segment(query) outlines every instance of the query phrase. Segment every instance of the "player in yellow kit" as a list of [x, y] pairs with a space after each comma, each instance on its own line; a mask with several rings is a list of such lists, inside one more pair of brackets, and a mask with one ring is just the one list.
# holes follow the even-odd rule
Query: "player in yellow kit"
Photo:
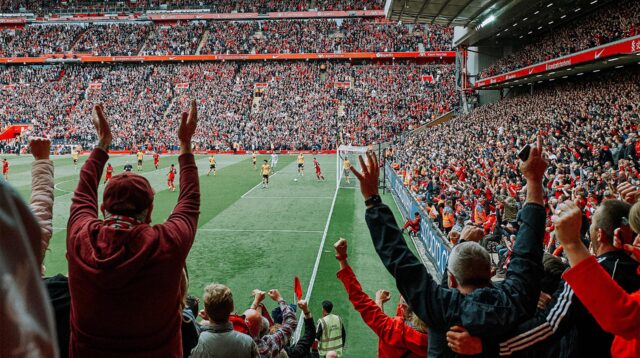
[[72, 158], [74, 165], [75, 169], [77, 170], [77, 165], [79, 157], [79, 151], [77, 149], [73, 149], [72, 152]]
[[262, 181], [262, 188], [268, 188], [269, 180], [269, 176], [271, 172], [271, 167], [266, 159], [265, 161], [264, 159], [264, 163], [261, 167]]
[[347, 184], [350, 184], [350, 172], [351, 164], [348, 158], [349, 157], [345, 157], [343, 161], [343, 166], [344, 174], [346, 181]]
[[255, 152], [253, 152], [252, 157], [252, 161], [254, 170], [257, 169], [256, 166], [257, 156]]
[[300, 176], [304, 176], [304, 155], [301, 153], [300, 153], [297, 158], [298, 168], [298, 175]]
[[207, 174], [208, 177], [212, 171], [215, 177], [217, 174], [216, 164], [216, 160], [214, 155], [211, 155], [209, 159], [210, 168]]
[[144, 155], [142, 151], [140, 150], [138, 150], [137, 155], [137, 170], [140, 171], [142, 170], [143, 158]]

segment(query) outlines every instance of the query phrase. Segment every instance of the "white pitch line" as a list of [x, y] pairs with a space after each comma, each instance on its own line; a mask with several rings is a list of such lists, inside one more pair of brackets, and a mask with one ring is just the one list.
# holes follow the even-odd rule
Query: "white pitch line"
[[[325, 227], [320, 245], [318, 251], [316, 259], [309, 284], [308, 289], [306, 293], [305, 299], [307, 303], [309, 302], [316, 278], [322, 255], [325, 243], [333, 212], [338, 192], [336, 188], [333, 198], [329, 214], [326, 222]], [[293, 341], [297, 341], [300, 335], [303, 325], [304, 315], [301, 315], [298, 324]]]
[[276, 229], [225, 229], [214, 228], [210, 229], [197, 229], [197, 231], [218, 232], [282, 232], [303, 233], [321, 233], [324, 231], [316, 230], [298, 230]]
[[77, 178], [69, 180], [63, 181], [62, 181], [54, 185], [54, 189], [57, 190], [67, 193], [71, 193], [74, 191], [63, 190], [65, 189], [61, 189], [57, 186], [63, 183], [69, 182], [77, 180]]
[[[262, 185], [262, 181], [260, 182], [248, 191], [241, 196], [241, 198], [244, 198], [250, 193], [261, 185]], [[279, 171], [268, 177], [271, 178], [279, 173]]]
[[254, 196], [252, 197], [245, 197], [245, 199], [332, 199], [332, 197], [314, 197], [310, 196], [298, 197], [288, 196], [276, 197], [258, 196]]

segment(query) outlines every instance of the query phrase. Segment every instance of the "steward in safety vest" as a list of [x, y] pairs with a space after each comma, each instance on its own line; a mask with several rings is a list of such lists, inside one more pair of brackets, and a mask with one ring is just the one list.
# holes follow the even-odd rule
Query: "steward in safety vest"
[[442, 214], [443, 222], [443, 227], [446, 233], [448, 233], [452, 228], [455, 224], [455, 219], [454, 212], [450, 205], [450, 202], [447, 202], [447, 204], [444, 209]]
[[322, 311], [323, 317], [318, 320], [316, 332], [316, 339], [318, 342], [318, 350], [320, 357], [325, 357], [328, 352], [333, 351], [337, 353], [338, 357], [342, 357], [344, 344], [346, 339], [346, 332], [342, 321], [340, 317], [331, 313], [333, 308], [332, 302], [326, 300], [322, 302]]

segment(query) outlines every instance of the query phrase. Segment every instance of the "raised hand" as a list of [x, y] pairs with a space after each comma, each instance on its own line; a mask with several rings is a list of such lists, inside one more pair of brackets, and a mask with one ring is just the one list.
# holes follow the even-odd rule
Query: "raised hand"
[[254, 289], [252, 292], [252, 297], [253, 295], [254, 299], [258, 304], [262, 302], [264, 299], [266, 295], [266, 293], [265, 292], [258, 289]]
[[573, 245], [580, 245], [584, 246], [580, 238], [580, 230], [582, 222], [581, 210], [573, 201], [567, 200], [557, 206], [554, 214], [551, 219], [555, 227], [556, 236], [564, 248], [566, 249]]
[[283, 300], [281, 295], [279, 291], [276, 289], [272, 289], [268, 291], [268, 293], [269, 297], [275, 301], [278, 302]]
[[546, 170], [548, 163], [544, 156], [542, 144], [542, 139], [539, 135], [537, 138], [536, 145], [531, 148], [529, 156], [527, 160], [520, 165], [520, 170], [527, 180], [527, 183], [542, 183], [542, 179]]
[[50, 153], [51, 141], [46, 138], [31, 138], [29, 144], [32, 154], [35, 160], [49, 159]]
[[308, 303], [306, 300], [299, 300], [297, 304], [298, 306], [305, 315], [307, 315], [309, 314]]
[[621, 199], [627, 202], [632, 205], [636, 203], [636, 202], [640, 196], [640, 190], [636, 187], [632, 185], [628, 182], [625, 182], [618, 185], [617, 190], [619, 194]]
[[346, 260], [348, 255], [347, 254], [347, 243], [345, 239], [341, 238], [334, 244], [334, 247], [336, 255], [336, 259], [340, 261]]
[[361, 192], [365, 200], [375, 195], [378, 195], [379, 166], [379, 164], [375, 153], [366, 153], [367, 161], [366, 165], [361, 155], [359, 156], [359, 160], [362, 172], [361, 174], [353, 165], [350, 168], [354, 175], [359, 180]]
[[181, 146], [181, 150], [191, 150], [191, 140], [196, 130], [198, 121], [197, 108], [196, 101], [192, 99], [189, 113], [183, 111], [180, 124], [178, 131], [178, 138], [180, 141]]
[[92, 116], [92, 120], [98, 137], [98, 142], [97, 147], [107, 151], [109, 146], [112, 142], [112, 135], [108, 120], [104, 114], [104, 107], [100, 104], [95, 106], [94, 107]]
[[391, 297], [389, 291], [383, 289], [379, 289], [376, 293], [376, 301], [381, 301], [379, 302], [385, 303], [389, 301]]

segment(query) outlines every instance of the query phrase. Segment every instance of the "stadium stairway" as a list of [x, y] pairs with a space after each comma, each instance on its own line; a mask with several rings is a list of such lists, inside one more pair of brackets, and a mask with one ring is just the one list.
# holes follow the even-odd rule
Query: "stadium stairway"
[[416, 134], [422, 132], [431, 127], [445, 123], [455, 118], [456, 118], [454, 111], [449, 111], [441, 116], [415, 129], [413, 133]]
[[87, 25], [87, 28], [80, 32], [74, 40], [69, 47], [71, 53], [72, 51], [71, 50], [75, 49], [76, 44], [80, 41], [85, 34], [89, 31], [89, 27]]
[[155, 36], [155, 31], [150, 31], [149, 34], [145, 40], [140, 50], [137, 54], [137, 56], [142, 56], [144, 52], [144, 51], [148, 44], [150, 40], [152, 40]]
[[195, 53], [195, 55], [200, 55], [201, 51], [202, 48], [204, 47], [208, 40], [209, 34], [210, 36], [209, 30], [206, 30], [204, 33]]

